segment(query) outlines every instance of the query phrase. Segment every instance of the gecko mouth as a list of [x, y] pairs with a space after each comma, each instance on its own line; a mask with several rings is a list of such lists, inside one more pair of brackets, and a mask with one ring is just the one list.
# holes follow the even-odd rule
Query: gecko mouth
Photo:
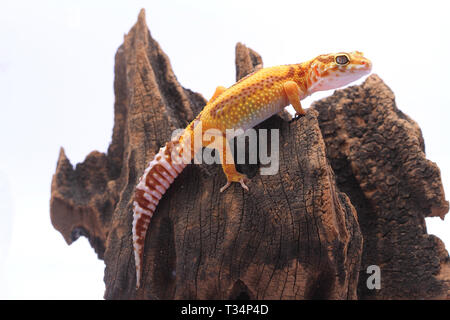
[[369, 61], [362, 61], [361, 64], [357, 65], [356, 68], [357, 69], [364, 69], [368, 71], [371, 71], [372, 67], [372, 63]]

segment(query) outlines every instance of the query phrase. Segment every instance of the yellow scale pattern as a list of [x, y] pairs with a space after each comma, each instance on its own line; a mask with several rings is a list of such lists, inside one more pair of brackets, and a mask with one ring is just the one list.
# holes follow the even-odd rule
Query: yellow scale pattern
[[213, 101], [207, 104], [201, 114], [200, 120], [202, 121], [203, 130], [214, 128], [224, 132], [227, 129], [250, 128], [254, 122], [258, 123], [273, 114], [279, 111], [290, 103], [284, 93], [283, 83], [290, 80], [300, 83], [304, 86], [304, 79], [299, 78], [301, 65], [284, 65], [259, 70], [238, 82], [226, 90]]

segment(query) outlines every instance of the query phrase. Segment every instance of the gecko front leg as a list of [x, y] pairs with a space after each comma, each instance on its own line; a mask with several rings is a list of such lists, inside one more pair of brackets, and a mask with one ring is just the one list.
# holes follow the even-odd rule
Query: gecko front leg
[[296, 111], [295, 118], [296, 119], [306, 114], [305, 110], [302, 107], [300, 100], [301, 90], [295, 81], [288, 81], [283, 84], [284, 91], [290, 103]]

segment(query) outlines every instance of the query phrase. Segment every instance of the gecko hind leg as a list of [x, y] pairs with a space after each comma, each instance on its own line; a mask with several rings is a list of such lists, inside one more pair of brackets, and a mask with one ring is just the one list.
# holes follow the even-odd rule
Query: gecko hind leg
[[207, 147], [216, 149], [219, 153], [223, 171], [227, 179], [227, 183], [220, 189], [220, 193], [224, 191], [234, 182], [239, 182], [243, 189], [250, 191], [246, 183], [249, 179], [245, 174], [239, 173], [236, 169], [233, 156], [230, 150], [230, 146], [228, 140], [224, 136], [220, 136], [214, 135], [214, 142], [208, 145]]
[[[227, 152], [228, 153], [224, 156], [226, 157], [221, 157], [223, 171], [227, 177], [227, 182], [221, 189], [220, 187], [220, 192], [224, 192], [231, 184], [233, 182], [239, 182], [241, 185], [241, 187], [248, 191], [250, 191], [245, 183], [249, 180], [246, 175], [237, 171], [235, 166], [234, 163], [233, 155], [232, 154]], [[229, 142], [224, 138], [227, 144]], [[232, 159], [230, 160], [227, 163], [227, 159]]]
[[[233, 156], [231, 154], [228, 149], [228, 153], [226, 150], [225, 153], [225, 157], [221, 156], [222, 166], [223, 170], [227, 178], [227, 183], [220, 189], [220, 193], [224, 191], [230, 186], [232, 182], [239, 182], [243, 189], [244, 189], [249, 192], [249, 189], [246, 183], [249, 180], [245, 174], [239, 173], [236, 169], [234, 162]], [[229, 142], [224, 138], [227, 144]], [[230, 159], [227, 163], [227, 159]]]

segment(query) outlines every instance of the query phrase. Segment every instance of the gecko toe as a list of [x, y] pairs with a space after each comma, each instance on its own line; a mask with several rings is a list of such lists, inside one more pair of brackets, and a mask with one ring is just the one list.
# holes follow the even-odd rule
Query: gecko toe
[[242, 187], [243, 188], [247, 191], [249, 191], [249, 189], [247, 185], [246, 186], [245, 181], [244, 179], [240, 179], [239, 181]]
[[226, 190], [231, 184], [230, 180], [229, 182], [228, 180], [227, 182], [224, 186], [220, 188], [220, 192], [222, 192]]
[[307, 113], [303, 114], [296, 113], [295, 116], [288, 122], [290, 123], [294, 122], [300, 119], [301, 118], [303, 118], [306, 114]]

